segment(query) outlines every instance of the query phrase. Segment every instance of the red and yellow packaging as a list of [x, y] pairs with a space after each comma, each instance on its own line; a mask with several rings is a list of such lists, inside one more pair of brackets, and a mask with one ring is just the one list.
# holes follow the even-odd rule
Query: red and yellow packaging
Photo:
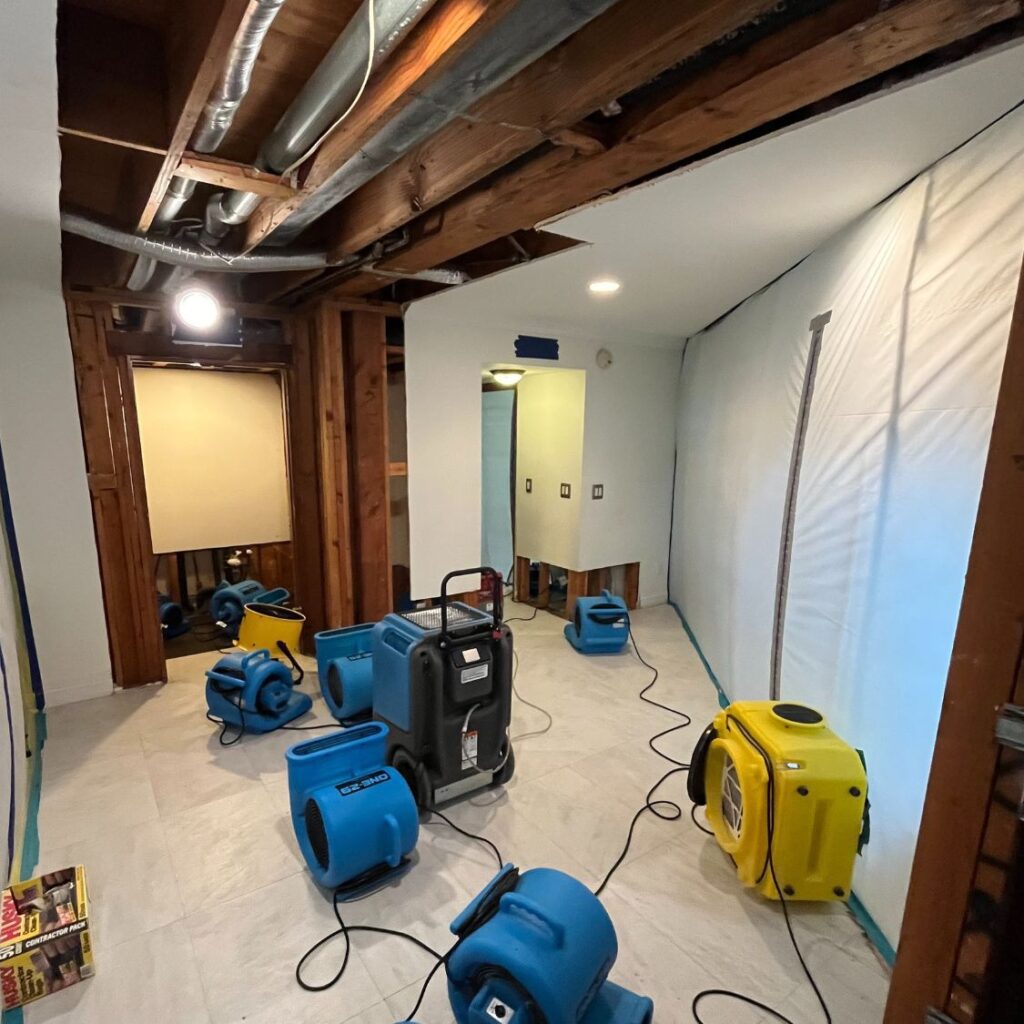
[[91, 937], [89, 931], [88, 902], [84, 868], [79, 865], [6, 887], [0, 897], [0, 993], [4, 1010], [12, 1009], [90, 977], [94, 972]]

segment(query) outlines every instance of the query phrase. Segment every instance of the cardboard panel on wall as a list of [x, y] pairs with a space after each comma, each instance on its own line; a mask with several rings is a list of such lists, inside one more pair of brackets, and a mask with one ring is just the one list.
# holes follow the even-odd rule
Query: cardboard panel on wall
[[279, 379], [274, 374], [146, 368], [134, 372], [145, 477], [154, 552], [159, 553], [286, 541], [291, 535], [282, 399]]

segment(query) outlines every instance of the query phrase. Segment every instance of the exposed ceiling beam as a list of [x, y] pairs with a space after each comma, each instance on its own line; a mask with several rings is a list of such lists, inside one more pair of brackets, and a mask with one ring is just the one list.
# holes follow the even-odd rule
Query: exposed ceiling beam
[[251, 166], [202, 154], [186, 152], [182, 156], [175, 172], [176, 176], [229, 189], [238, 189], [277, 199], [288, 199], [296, 194], [296, 188], [280, 176], [262, 171]]
[[492, 93], [360, 189], [334, 213], [333, 252], [354, 253], [471, 186], [546, 140], [594, 154], [605, 147], [592, 131], [571, 128], [583, 118], [775, 7], [775, 0], [694, 0], [688, 3], [651, 3], [647, 0], [622, 0]]
[[139, 231], [147, 231], [181, 160], [203, 108], [223, 69], [227, 53], [250, 0], [191, 0], [181, 6], [182, 10], [174, 22], [180, 34], [169, 54], [169, 62], [177, 73], [169, 88], [172, 123], [166, 155], [137, 225]]
[[377, 132], [385, 122], [395, 117], [415, 96], [445, 71], [515, 6], [517, 0], [442, 0], [424, 18], [405, 43], [371, 82], [359, 103], [345, 121], [327, 139], [313, 160], [304, 178], [301, 191], [289, 200], [263, 203], [247, 223], [244, 250], [252, 249], [310, 199], [338, 168], [358, 152], [360, 147]]
[[[545, 152], [488, 184], [461, 195], [413, 223], [411, 245], [380, 263], [382, 269], [412, 272], [448, 262], [490, 240], [538, 223], [688, 158], [693, 157], [909, 62], [1023, 14], [1022, 0], [908, 0], [850, 25], [849, 13], [858, 9], [858, 0], [845, 0], [791, 25], [727, 59], [667, 96], [657, 96], [624, 118], [615, 143], [607, 151], [587, 156], [562, 146]], [[361, 288], [348, 281], [348, 294], [373, 292], [380, 285], [368, 276]]]

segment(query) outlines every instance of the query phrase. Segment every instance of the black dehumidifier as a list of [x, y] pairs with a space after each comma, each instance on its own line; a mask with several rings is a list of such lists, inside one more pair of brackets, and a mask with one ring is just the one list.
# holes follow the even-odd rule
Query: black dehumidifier
[[[507, 782], [514, 773], [514, 756], [509, 735], [512, 688], [512, 632], [502, 623], [503, 588], [501, 575], [486, 566], [449, 573], [442, 582], [439, 606], [388, 615], [373, 630], [374, 717], [389, 724], [388, 761], [407, 781], [421, 807], [432, 807], [480, 788]], [[490, 613], [447, 598], [448, 584], [453, 578], [478, 573], [493, 574], [493, 607]]]

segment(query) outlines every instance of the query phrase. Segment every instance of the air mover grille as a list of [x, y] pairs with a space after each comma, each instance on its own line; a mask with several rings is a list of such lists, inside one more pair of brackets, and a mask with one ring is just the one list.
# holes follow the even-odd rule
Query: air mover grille
[[327, 687], [333, 701], [339, 708], [344, 704], [344, 690], [340, 672], [336, 665], [331, 665], [328, 670], [327, 679]]
[[724, 759], [722, 775], [722, 818], [735, 839], [739, 839], [742, 831], [743, 815], [743, 802], [737, 768], [731, 757], [726, 753]]
[[[447, 612], [447, 624], [449, 629], [473, 623], [486, 622], [491, 621], [487, 615], [459, 605], [449, 605]], [[402, 617], [426, 631], [439, 630], [441, 626], [441, 607], [433, 607], [405, 613]]]
[[312, 851], [321, 869], [327, 871], [329, 864], [329, 852], [326, 831], [322, 815], [319, 806], [315, 800], [308, 798], [305, 809], [305, 819], [308, 837]]

